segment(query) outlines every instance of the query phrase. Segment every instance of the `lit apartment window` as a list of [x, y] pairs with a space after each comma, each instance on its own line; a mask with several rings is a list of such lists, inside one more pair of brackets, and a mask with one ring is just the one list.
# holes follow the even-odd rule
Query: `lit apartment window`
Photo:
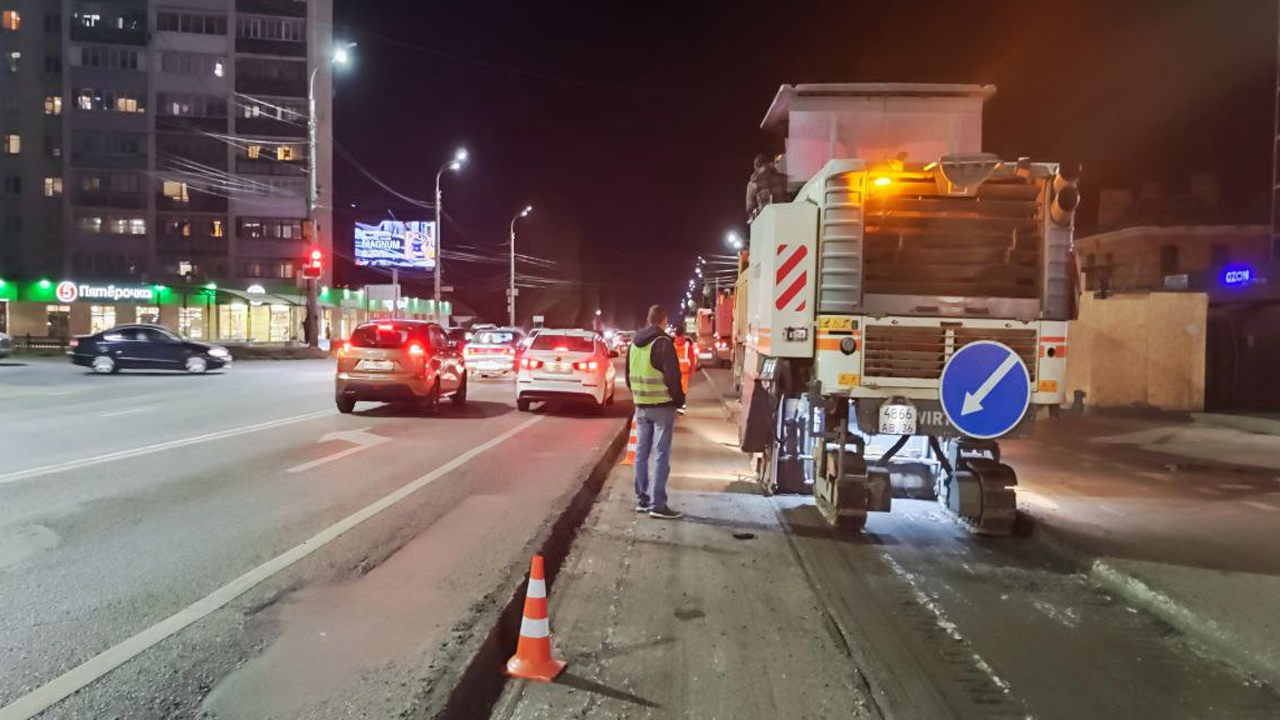
[[299, 159], [297, 150], [293, 146], [282, 145], [277, 148], [277, 159], [281, 161], [291, 161]]
[[13, 155], [19, 154], [21, 149], [21, 140], [19, 134], [5, 134], [3, 137], [3, 150], [4, 154]]
[[77, 222], [77, 228], [82, 232], [97, 234], [102, 233], [103, 218], [95, 216], [81, 216]]
[[15, 10], [4, 10], [2, 14], [2, 26], [5, 31], [16, 31], [20, 29], [21, 25], [21, 20], [19, 11]]
[[9, 72], [14, 73], [18, 72], [20, 65], [21, 53], [17, 51], [12, 51], [7, 56], [7, 67]]
[[63, 189], [63, 182], [61, 177], [46, 177], [44, 180], [44, 195], [47, 197], [58, 197], [62, 195]]
[[212, 221], [211, 230], [211, 236], [217, 238], [224, 237], [225, 232], [224, 225], [222, 220], [216, 219]]
[[224, 77], [225, 73], [224, 64], [222, 61], [215, 61], [213, 71], [215, 76], [220, 78]]
[[44, 100], [44, 111], [46, 115], [60, 115], [62, 112], [62, 97], [59, 95], [49, 95]]
[[128, 112], [132, 113], [140, 111], [140, 106], [136, 97], [122, 95], [115, 97], [115, 110], [121, 112]]
[[249, 159], [258, 159], [260, 155], [262, 148], [260, 145], [251, 145], [246, 148], [246, 154]]
[[162, 191], [165, 197], [176, 202], [186, 203], [190, 201], [188, 191], [188, 187], [186, 183], [171, 181], [164, 181]]
[[129, 234], [138, 235], [146, 235], [146, 223], [145, 219], [139, 218], [133, 218], [128, 221], [128, 230]]

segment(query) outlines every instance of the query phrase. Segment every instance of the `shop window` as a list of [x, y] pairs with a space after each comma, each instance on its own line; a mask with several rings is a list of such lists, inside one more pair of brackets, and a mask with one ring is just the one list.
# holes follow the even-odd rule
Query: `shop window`
[[242, 340], [247, 338], [248, 306], [243, 304], [218, 306], [218, 334], [220, 340]]
[[4, 154], [13, 155], [19, 154], [21, 149], [21, 139], [19, 134], [6, 134], [3, 136], [2, 149]]
[[62, 112], [62, 97], [59, 95], [51, 95], [44, 98], [44, 111], [46, 115], [60, 115]]
[[159, 306], [136, 306], [136, 322], [140, 324], [153, 325], [159, 325], [160, 321]]
[[90, 334], [96, 334], [116, 326], [116, 310], [115, 306], [109, 305], [94, 305], [90, 307]]
[[21, 19], [20, 12], [16, 10], [4, 10], [0, 19], [0, 26], [7, 31], [16, 31], [20, 30], [21, 24]]
[[185, 307], [179, 309], [178, 324], [178, 333], [187, 338], [197, 340], [204, 339], [204, 307]]
[[45, 197], [58, 197], [62, 195], [63, 189], [62, 177], [46, 177], [44, 180], [44, 193]]
[[70, 323], [71, 305], [46, 305], [47, 321], [46, 329], [47, 337], [56, 338], [68, 338], [70, 334]]
[[274, 342], [284, 342], [293, 338], [293, 331], [290, 308], [283, 305], [271, 305], [270, 310], [270, 320], [269, 341]]

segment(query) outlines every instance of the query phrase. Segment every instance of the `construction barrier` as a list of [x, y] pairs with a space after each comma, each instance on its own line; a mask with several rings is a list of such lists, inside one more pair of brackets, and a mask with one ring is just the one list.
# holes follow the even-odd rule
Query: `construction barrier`
[[553, 657], [551, 646], [543, 556], [535, 555], [532, 560], [524, 611], [516, 653], [507, 661], [506, 672], [508, 676], [532, 680], [551, 681], [564, 669], [566, 663]]

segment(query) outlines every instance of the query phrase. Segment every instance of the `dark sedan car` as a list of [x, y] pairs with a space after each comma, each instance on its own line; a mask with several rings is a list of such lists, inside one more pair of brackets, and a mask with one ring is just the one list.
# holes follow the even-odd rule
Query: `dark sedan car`
[[173, 370], [197, 374], [229, 365], [233, 358], [224, 347], [186, 340], [163, 327], [151, 325], [123, 325], [92, 335], [78, 337], [72, 340], [68, 354], [73, 364], [88, 367], [98, 374], [111, 374], [123, 369]]

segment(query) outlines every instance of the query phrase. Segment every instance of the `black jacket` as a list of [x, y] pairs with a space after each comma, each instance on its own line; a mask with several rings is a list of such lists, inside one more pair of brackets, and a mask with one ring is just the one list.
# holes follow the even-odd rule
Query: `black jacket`
[[[651, 361], [652, 367], [662, 373], [669, 395], [673, 398], [672, 402], [650, 407], [683, 407], [686, 401], [681, 382], [680, 366], [673, 342], [660, 327], [652, 326], [637, 332], [632, 345], [642, 347], [652, 344]], [[629, 390], [631, 388], [630, 373], [630, 359], [626, 365], [626, 383]]]

